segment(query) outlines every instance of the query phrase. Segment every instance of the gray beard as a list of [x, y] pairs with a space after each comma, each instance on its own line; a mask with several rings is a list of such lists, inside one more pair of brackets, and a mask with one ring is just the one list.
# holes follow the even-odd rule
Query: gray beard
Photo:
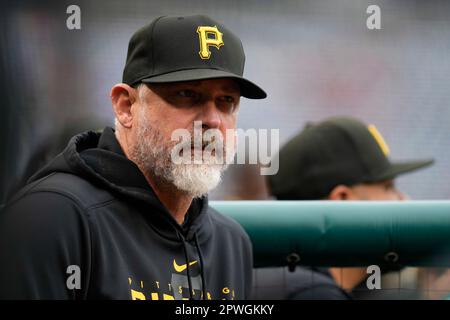
[[204, 163], [200, 164], [176, 164], [171, 161], [171, 151], [176, 142], [172, 141], [166, 143], [161, 133], [150, 125], [143, 107], [139, 117], [139, 122], [136, 134], [137, 139], [135, 145], [131, 147], [130, 154], [131, 160], [136, 163], [143, 172], [151, 175], [164, 184], [170, 184], [180, 191], [194, 198], [202, 196], [212, 190], [220, 183], [223, 173], [228, 166], [226, 163], [220, 165]]

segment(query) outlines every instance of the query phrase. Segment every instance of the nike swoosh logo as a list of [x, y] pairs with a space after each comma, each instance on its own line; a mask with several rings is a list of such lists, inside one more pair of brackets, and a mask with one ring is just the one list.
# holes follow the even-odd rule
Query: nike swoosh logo
[[[184, 271], [187, 267], [187, 264], [179, 265], [176, 263], [175, 258], [173, 261], [173, 266], [176, 272], [180, 272]], [[189, 265], [190, 266], [198, 262], [197, 261], [197, 260], [190, 262]]]

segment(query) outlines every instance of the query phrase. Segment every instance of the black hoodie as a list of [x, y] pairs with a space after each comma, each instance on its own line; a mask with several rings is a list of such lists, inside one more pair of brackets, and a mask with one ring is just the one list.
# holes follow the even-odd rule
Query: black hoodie
[[90, 131], [73, 137], [65, 150], [48, 165], [33, 176], [27, 185], [14, 197], [0, 214], [0, 298], [5, 299], [167, 299], [244, 299], [250, 295], [252, 271], [252, 254], [250, 240], [239, 224], [211, 209], [206, 196], [193, 201], [183, 225], [178, 224], [159, 200], [136, 165], [126, 158], [111, 128], [107, 128], [101, 133]]

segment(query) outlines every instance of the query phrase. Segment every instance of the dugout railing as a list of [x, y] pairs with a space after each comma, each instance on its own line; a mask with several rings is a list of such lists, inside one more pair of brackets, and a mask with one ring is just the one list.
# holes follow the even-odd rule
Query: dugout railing
[[450, 267], [450, 201], [403, 201], [399, 202], [339, 201], [211, 201], [210, 205], [220, 212], [231, 217], [241, 224], [249, 235], [253, 245], [255, 267], [296, 265], [319, 266], [343, 266], [341, 267], [374, 265], [401, 266], [429, 266]]

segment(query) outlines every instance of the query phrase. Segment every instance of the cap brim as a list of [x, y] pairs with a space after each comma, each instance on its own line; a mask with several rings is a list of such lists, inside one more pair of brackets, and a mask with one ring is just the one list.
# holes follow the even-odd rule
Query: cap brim
[[143, 83], [166, 83], [198, 80], [222, 78], [231, 78], [236, 80], [240, 87], [242, 97], [243, 96], [250, 99], [263, 99], [267, 97], [265, 91], [255, 84], [248, 80], [235, 74], [215, 69], [190, 69], [188, 70], [182, 70], [155, 76], [141, 80]]
[[378, 181], [393, 179], [399, 175], [407, 173], [423, 168], [427, 167], [433, 164], [435, 160], [431, 159], [427, 159], [429, 160], [423, 160], [406, 162], [402, 162], [392, 163], [389, 169], [387, 170], [376, 179]]

